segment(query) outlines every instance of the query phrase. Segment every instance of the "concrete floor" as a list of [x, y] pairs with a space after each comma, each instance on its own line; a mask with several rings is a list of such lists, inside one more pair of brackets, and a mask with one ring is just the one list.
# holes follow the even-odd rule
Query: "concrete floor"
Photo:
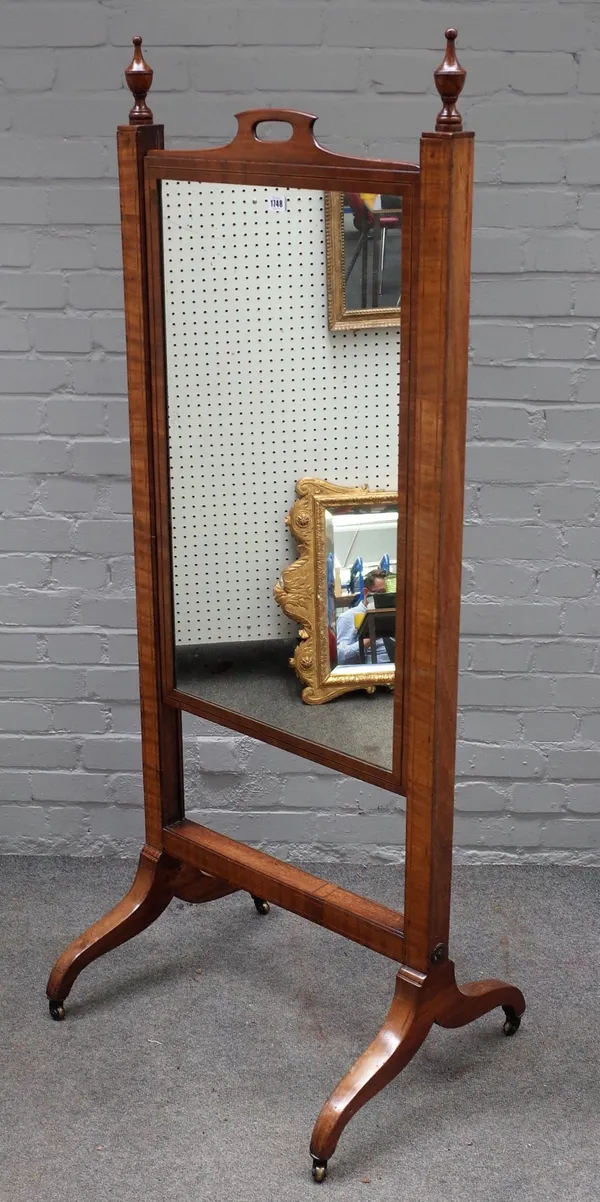
[[[73, 989], [64, 1024], [51, 1022], [43, 995], [48, 969], [67, 942], [120, 898], [133, 874], [131, 861], [4, 858], [0, 865], [2, 902], [0, 1198], [5, 1202], [298, 1202], [319, 1197], [334, 1202], [413, 1202], [577, 1202], [598, 1197], [600, 1150], [600, 873], [593, 869], [518, 867], [463, 868], [456, 871], [452, 949], [460, 980], [499, 974], [522, 987], [529, 1006], [519, 1034], [505, 1040], [498, 1012], [456, 1032], [435, 1028], [409, 1068], [354, 1118], [343, 1135], [322, 1187], [311, 1181], [308, 1147], [313, 1121], [330, 1090], [375, 1033], [393, 993], [393, 964], [278, 909], [261, 919], [241, 893], [199, 908], [176, 903], [142, 936], [87, 968]], [[401, 897], [397, 869], [338, 868], [325, 875], [395, 906]]]

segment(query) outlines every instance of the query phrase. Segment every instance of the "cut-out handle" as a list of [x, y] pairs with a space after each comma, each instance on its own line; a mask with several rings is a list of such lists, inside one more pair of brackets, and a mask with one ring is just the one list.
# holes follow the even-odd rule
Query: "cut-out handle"
[[[311, 114], [293, 110], [270, 108], [251, 110], [236, 114], [238, 129], [231, 145], [251, 144], [255, 155], [258, 147], [264, 147], [267, 152], [271, 151], [276, 145], [279, 152], [285, 147], [297, 151], [318, 148], [313, 132], [316, 117]], [[260, 124], [281, 122], [291, 126], [292, 134], [283, 138], [261, 139], [257, 133], [257, 129]]]

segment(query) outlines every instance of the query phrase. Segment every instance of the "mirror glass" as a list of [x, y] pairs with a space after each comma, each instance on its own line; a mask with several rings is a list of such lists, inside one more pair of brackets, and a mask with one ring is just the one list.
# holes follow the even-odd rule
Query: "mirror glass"
[[400, 318], [402, 239], [402, 196], [367, 192], [328, 194], [326, 204], [326, 222], [328, 253], [328, 311], [330, 328], [398, 325]]
[[[305, 585], [299, 612], [291, 614], [276, 595], [280, 579], [295, 571], [299, 532], [286, 522], [302, 479], [318, 479], [339, 490], [393, 492], [398, 488], [399, 328], [331, 330], [328, 319], [325, 193], [306, 189], [162, 180], [161, 191], [168, 446], [176, 688], [193, 697], [390, 770], [392, 763], [392, 655], [394, 636], [393, 598], [401, 595], [405, 583], [398, 577], [393, 509], [364, 512], [358, 499], [345, 515], [307, 495], [305, 502], [320, 512], [311, 529], [315, 540], [331, 539], [333, 593], [327, 602], [327, 580], [314, 575]], [[298, 677], [298, 647], [306, 648], [307, 636], [328, 641], [328, 621], [336, 621], [330, 659], [315, 650], [313, 662], [325, 678], [348, 672], [337, 636], [337, 623], [345, 617], [352, 546], [363, 563], [362, 590], [371, 567], [390, 557], [385, 586], [388, 602], [379, 613], [381, 586], [367, 587], [366, 628], [355, 626], [361, 681], [331, 699], [306, 700], [306, 681]]]
[[373, 667], [390, 669], [395, 661], [397, 563], [396, 559], [398, 514], [397, 508], [390, 506], [378, 510], [359, 508], [344, 512], [326, 511], [328, 541], [327, 570], [328, 625], [333, 637], [331, 641], [331, 668], [336, 680], [349, 669], [373, 675]]

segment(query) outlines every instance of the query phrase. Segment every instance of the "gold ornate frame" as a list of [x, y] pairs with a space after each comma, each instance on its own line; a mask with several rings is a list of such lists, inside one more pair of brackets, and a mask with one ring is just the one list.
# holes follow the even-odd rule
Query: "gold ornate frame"
[[393, 327], [400, 327], [400, 306], [394, 308], [346, 309], [345, 267], [344, 209], [342, 192], [325, 192], [325, 224], [328, 324], [330, 330]]
[[372, 695], [378, 685], [394, 688], [396, 666], [373, 666], [370, 672], [359, 672], [341, 666], [332, 671], [330, 662], [327, 620], [322, 615], [327, 613], [326, 577], [325, 509], [341, 508], [359, 503], [365, 505], [398, 504], [398, 493], [335, 485], [321, 479], [303, 478], [296, 485], [297, 500], [293, 505], [286, 520], [298, 544], [299, 558], [284, 570], [274, 589], [275, 598], [288, 617], [300, 624], [299, 643], [289, 663], [305, 686], [302, 692], [302, 700], [308, 704], [321, 704], [348, 692], [363, 689]]

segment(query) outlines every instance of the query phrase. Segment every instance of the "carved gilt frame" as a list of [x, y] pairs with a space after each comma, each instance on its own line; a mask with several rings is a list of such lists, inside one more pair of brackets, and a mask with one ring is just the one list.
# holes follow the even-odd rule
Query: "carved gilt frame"
[[387, 307], [347, 310], [346, 305], [344, 219], [343, 192], [325, 192], [325, 229], [328, 324], [330, 330], [400, 327], [400, 306], [392, 308]]
[[[378, 686], [394, 687], [396, 665], [372, 665], [371, 671], [358, 671], [341, 666], [332, 671], [330, 660], [327, 615], [325, 510], [360, 505], [370, 506], [398, 505], [398, 493], [332, 484], [321, 479], [303, 478], [296, 485], [297, 498], [285, 520], [298, 544], [299, 558], [284, 570], [274, 589], [275, 598], [287, 616], [300, 624], [299, 643], [289, 663], [303, 683], [302, 700], [308, 704], [322, 704], [346, 693], [361, 689], [372, 695]], [[404, 573], [398, 561], [398, 575], [404, 581]]]

